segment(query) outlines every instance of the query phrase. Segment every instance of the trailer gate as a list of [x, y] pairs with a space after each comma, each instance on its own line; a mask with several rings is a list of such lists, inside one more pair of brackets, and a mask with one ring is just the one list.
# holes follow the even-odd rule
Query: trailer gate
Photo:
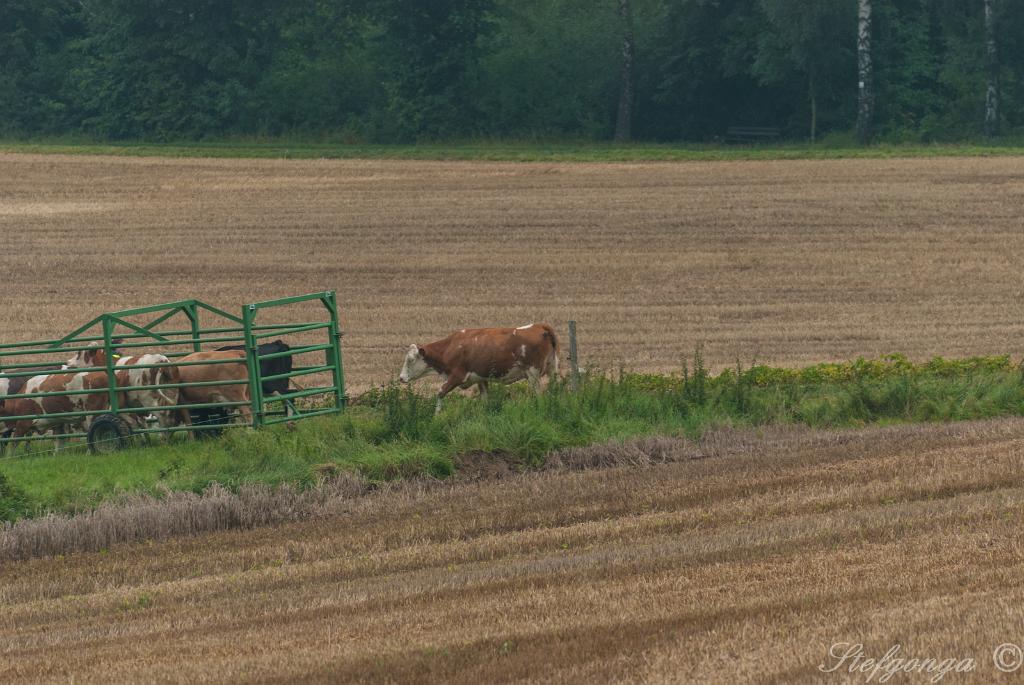
[[[114, 351], [141, 348], [166, 355], [174, 366], [240, 363], [232, 360], [173, 361], [197, 351], [208, 351], [234, 343], [244, 345], [247, 380], [180, 383], [140, 386], [146, 389], [180, 388], [248, 383], [249, 402], [178, 404], [176, 410], [227, 412], [241, 404], [248, 404], [251, 414], [250, 426], [256, 427], [338, 413], [344, 409], [346, 401], [336, 294], [330, 291], [253, 303], [243, 306], [239, 317], [196, 299], [104, 313], [60, 339], [0, 344], [0, 400], [107, 393], [108, 408], [52, 413], [46, 417], [75, 419], [91, 425], [88, 432], [64, 433], [63, 438], [87, 438], [91, 451], [107, 451], [127, 443], [126, 429], [136, 435], [189, 431], [196, 435], [223, 430], [223, 422], [201, 421], [190, 426], [129, 428], [123, 415], [155, 411], [148, 407], [121, 407], [118, 394], [130, 388], [117, 386]], [[108, 386], [102, 389], [6, 394], [6, 383], [41, 375], [76, 374], [86, 372], [105, 372]], [[68, 354], [95, 348], [104, 349], [106, 363], [102, 366], [65, 369], [48, 368], [68, 362]], [[302, 376], [312, 381], [311, 385], [272, 396], [264, 396], [264, 382], [288, 379], [289, 385]], [[316, 319], [290, 323], [273, 322], [274, 315], [294, 315], [297, 307], [305, 304], [322, 313]], [[292, 357], [292, 370], [286, 373], [263, 376], [260, 362], [284, 357]], [[260, 355], [259, 346], [263, 340], [303, 337], [289, 349]], [[35, 414], [0, 417], [10, 425], [20, 419], [35, 419]], [[22, 437], [18, 442], [53, 439], [45, 434]], [[317, 358], [316, 364], [296, 365], [297, 358], [309, 359], [312, 354]], [[159, 368], [166, 364], [136, 364], [133, 369]], [[12, 440], [0, 439], [0, 451]], [[213, 316], [217, 324], [203, 326]], [[137, 319], [156, 316], [147, 322]]]

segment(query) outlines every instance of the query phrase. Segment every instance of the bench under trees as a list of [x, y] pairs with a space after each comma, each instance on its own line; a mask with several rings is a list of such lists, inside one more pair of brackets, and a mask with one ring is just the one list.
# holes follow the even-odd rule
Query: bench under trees
[[725, 138], [726, 142], [744, 143], [769, 142], [779, 139], [781, 132], [779, 128], [772, 127], [732, 126], [727, 129]]

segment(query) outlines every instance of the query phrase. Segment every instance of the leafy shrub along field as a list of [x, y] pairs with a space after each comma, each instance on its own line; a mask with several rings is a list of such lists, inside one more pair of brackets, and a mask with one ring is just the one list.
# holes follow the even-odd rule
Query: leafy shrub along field
[[565, 381], [554, 381], [537, 396], [524, 386], [494, 387], [486, 399], [450, 396], [437, 417], [430, 392], [389, 386], [365, 393], [345, 414], [259, 430], [233, 429], [217, 440], [155, 444], [110, 455], [91, 456], [80, 447], [57, 454], [37, 442], [0, 461], [0, 518], [5, 520], [86, 509], [131, 493], [157, 494], [179, 490], [201, 492], [215, 482], [231, 490], [254, 483], [308, 487], [344, 471], [355, 471], [374, 482], [421, 476], [444, 478], [452, 474], [457, 454], [485, 460], [499, 454], [525, 468], [542, 466], [546, 455], [555, 449], [651, 435], [699, 437], [709, 427], [802, 423], [814, 427], [842, 427], [881, 423], [962, 420], [1024, 414], [1024, 373], [1005, 356], [947, 360], [939, 358], [917, 365], [900, 356], [791, 369], [740, 366], [710, 375], [699, 352], [674, 375], [589, 373], [572, 392]]

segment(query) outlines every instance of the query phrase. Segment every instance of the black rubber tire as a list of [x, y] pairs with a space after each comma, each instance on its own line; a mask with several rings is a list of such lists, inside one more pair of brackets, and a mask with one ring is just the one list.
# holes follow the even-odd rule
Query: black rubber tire
[[103, 414], [95, 418], [90, 425], [87, 435], [88, 448], [92, 454], [108, 454], [129, 447], [131, 443], [131, 429], [124, 419], [114, 414]]
[[228, 427], [231, 418], [224, 409], [216, 408], [206, 408], [208, 409], [190, 410], [190, 419], [193, 425], [214, 426], [218, 426], [215, 428], [210, 428], [203, 430], [193, 430], [192, 433], [194, 438], [198, 440], [205, 440], [217, 438], [223, 434], [223, 430]]

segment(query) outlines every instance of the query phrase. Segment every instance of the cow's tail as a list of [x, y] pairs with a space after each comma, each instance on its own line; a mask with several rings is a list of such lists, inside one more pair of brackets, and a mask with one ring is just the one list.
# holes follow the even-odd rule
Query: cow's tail
[[549, 354], [547, 363], [548, 373], [552, 376], [557, 376], [559, 368], [559, 343], [557, 335], [551, 325], [544, 323], [540, 325], [543, 330], [543, 336], [551, 341], [551, 350]]
[[[180, 384], [182, 381], [179, 369], [173, 365], [157, 368], [156, 384], [160, 385], [169, 384]], [[158, 392], [162, 400], [161, 405], [168, 407], [176, 407], [179, 403], [182, 388], [159, 388]], [[173, 423], [179, 425], [187, 425], [191, 424], [190, 416], [188, 410], [175, 409], [170, 411]]]
[[[157, 368], [156, 384], [160, 385], [181, 383], [180, 371], [174, 366], [166, 366]], [[178, 404], [178, 397], [180, 393], [180, 388], [159, 388], [157, 391], [162, 399], [165, 406], [172, 406]]]

